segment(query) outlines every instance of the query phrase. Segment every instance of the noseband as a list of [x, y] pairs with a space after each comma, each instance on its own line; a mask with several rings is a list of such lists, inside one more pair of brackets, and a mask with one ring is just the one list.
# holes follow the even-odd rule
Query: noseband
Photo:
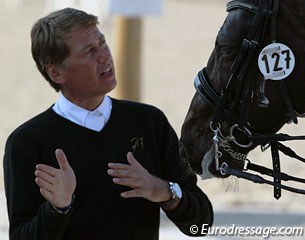
[[[281, 196], [281, 189], [301, 194], [305, 194], [305, 190], [283, 185], [281, 181], [292, 181], [305, 183], [305, 179], [297, 178], [281, 172], [280, 164], [279, 151], [289, 156], [305, 163], [305, 159], [299, 156], [292, 149], [279, 142], [290, 140], [304, 140], [305, 136], [290, 136], [286, 134], [259, 134], [254, 132], [247, 120], [249, 108], [253, 97], [253, 93], [254, 83], [247, 82], [246, 74], [253, 59], [258, 50], [260, 42], [263, 42], [266, 32], [267, 25], [271, 24], [271, 42], [276, 43], [276, 29], [277, 15], [279, 7], [279, 0], [259, 0], [258, 6], [241, 0], [231, 1], [227, 4], [227, 11], [239, 8], [251, 12], [254, 16], [250, 27], [246, 37], [242, 42], [238, 53], [230, 69], [230, 76], [227, 84], [220, 94], [215, 91], [207, 76], [205, 68], [200, 71], [196, 77], [194, 84], [197, 91], [203, 99], [215, 108], [213, 118], [210, 124], [210, 127], [214, 135], [213, 140], [216, 170], [223, 175], [232, 175], [261, 184], [268, 184], [274, 186], [274, 197], [278, 200]], [[233, 143], [240, 148], [248, 149], [253, 145], [261, 145], [262, 152], [270, 147], [272, 155], [273, 169], [254, 164], [249, 161], [246, 154], [241, 153], [234, 151], [231, 145]], [[293, 106], [284, 81], [278, 81], [287, 107], [287, 110], [292, 121], [297, 125], [297, 114]], [[231, 168], [229, 163], [224, 162], [220, 165], [219, 160], [222, 155], [219, 146], [234, 159], [242, 162], [243, 168], [242, 170]], [[226, 121], [232, 123], [229, 135], [224, 137], [221, 130], [221, 119], [226, 117]], [[237, 88], [233, 107], [228, 107], [227, 102], [228, 96], [233, 85]], [[245, 143], [239, 142], [235, 136], [236, 131], [247, 137], [248, 141]], [[246, 172], [248, 170], [272, 177], [273, 181], [268, 180], [258, 175], [252, 173]], [[253, 87], [243, 91], [245, 85]], [[237, 107], [241, 110], [236, 111]]]

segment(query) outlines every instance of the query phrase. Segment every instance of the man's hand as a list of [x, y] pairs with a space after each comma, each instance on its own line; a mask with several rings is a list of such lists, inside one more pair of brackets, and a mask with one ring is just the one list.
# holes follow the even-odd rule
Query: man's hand
[[150, 174], [134, 157], [132, 153], [128, 151], [127, 158], [129, 164], [111, 163], [108, 164], [109, 169], [107, 171], [109, 175], [114, 177], [113, 181], [115, 184], [127, 186], [133, 188], [133, 190], [121, 193], [121, 196], [125, 198], [140, 197], [144, 198], [153, 202], [160, 202], [169, 200], [171, 198], [171, 194], [167, 182]]
[[35, 177], [36, 175], [35, 181], [40, 188], [41, 193], [47, 201], [48, 201], [54, 206], [60, 208], [66, 207], [70, 204], [72, 200], [72, 196], [75, 190], [76, 186], [76, 178], [73, 170], [70, 166], [66, 157], [65, 153], [60, 149], [56, 149], [55, 153], [60, 169], [57, 169], [50, 166], [44, 164], [40, 164], [36, 165]]

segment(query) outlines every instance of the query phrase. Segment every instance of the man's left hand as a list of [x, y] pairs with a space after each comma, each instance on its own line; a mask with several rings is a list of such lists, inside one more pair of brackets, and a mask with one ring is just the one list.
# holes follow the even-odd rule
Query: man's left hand
[[136, 160], [131, 152], [127, 152], [127, 160], [129, 164], [113, 163], [108, 164], [109, 169], [107, 171], [110, 176], [114, 177], [113, 180], [114, 183], [120, 185], [127, 186], [134, 189], [120, 194], [124, 198], [142, 197], [153, 202], [160, 202], [169, 200], [171, 198], [171, 194], [168, 186], [168, 182], [161, 179], [152, 175]]

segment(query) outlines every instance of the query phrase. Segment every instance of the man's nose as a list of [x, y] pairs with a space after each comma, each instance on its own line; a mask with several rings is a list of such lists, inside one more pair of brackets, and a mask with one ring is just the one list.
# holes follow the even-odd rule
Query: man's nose
[[109, 60], [111, 56], [110, 52], [108, 48], [104, 46], [100, 47], [98, 49], [98, 54], [97, 59], [100, 63], [104, 63]]

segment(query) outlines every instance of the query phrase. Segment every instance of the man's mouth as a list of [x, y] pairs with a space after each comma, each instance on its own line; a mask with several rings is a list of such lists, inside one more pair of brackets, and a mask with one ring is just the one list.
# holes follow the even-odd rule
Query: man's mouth
[[111, 67], [108, 68], [104, 71], [103, 71], [101, 75], [105, 75], [111, 72]]

